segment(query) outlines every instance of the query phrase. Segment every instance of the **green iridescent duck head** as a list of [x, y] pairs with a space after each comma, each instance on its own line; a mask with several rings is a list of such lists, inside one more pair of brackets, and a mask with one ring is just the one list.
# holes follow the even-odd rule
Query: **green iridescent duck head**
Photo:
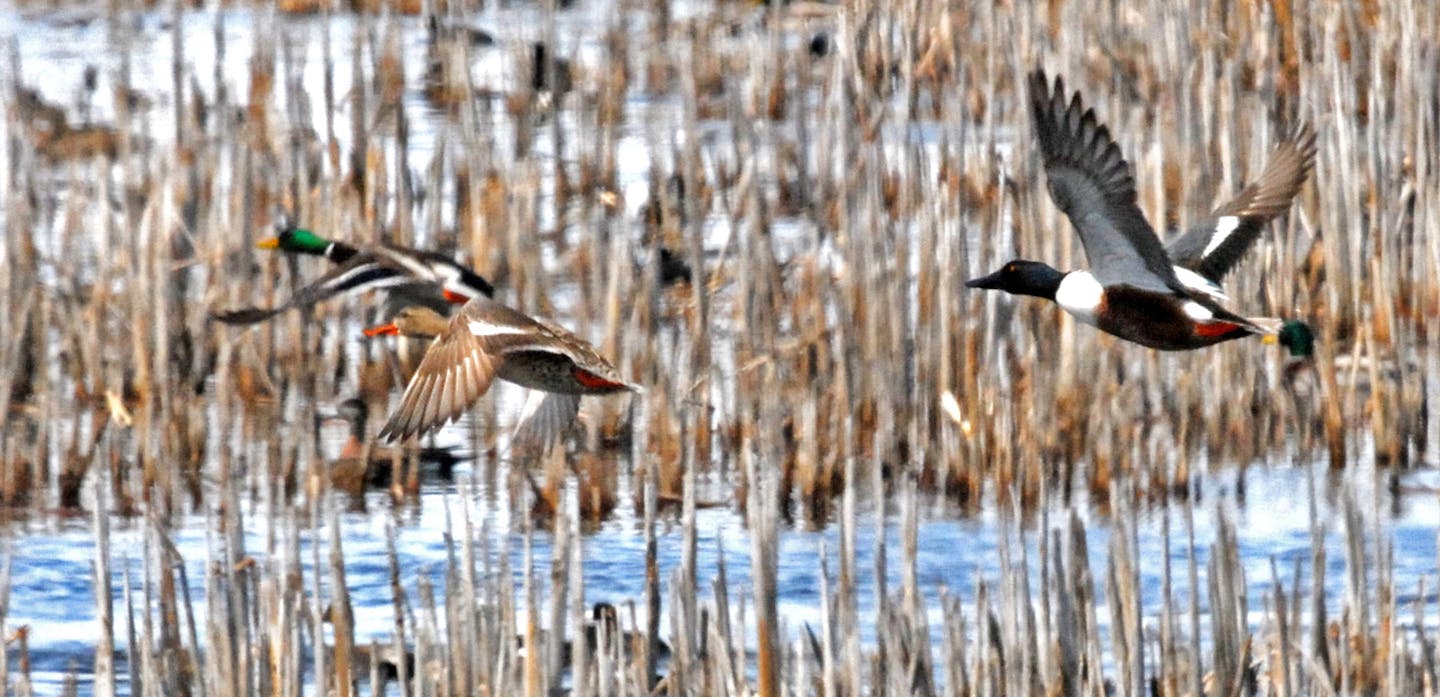
[[280, 231], [278, 236], [262, 240], [256, 244], [257, 248], [266, 249], [277, 249], [288, 252], [316, 255], [324, 255], [331, 242], [306, 229], [292, 228]]
[[342, 242], [331, 241], [303, 228], [286, 228], [279, 231], [277, 236], [261, 240], [256, 246], [263, 249], [277, 249], [285, 252], [318, 256], [323, 256], [335, 263], [342, 263], [355, 255], [359, 251], [354, 247]]
[[1298, 320], [1289, 320], [1284, 322], [1274, 341], [1288, 350], [1291, 357], [1303, 359], [1312, 357], [1314, 352], [1315, 337], [1313, 331], [1305, 322]]

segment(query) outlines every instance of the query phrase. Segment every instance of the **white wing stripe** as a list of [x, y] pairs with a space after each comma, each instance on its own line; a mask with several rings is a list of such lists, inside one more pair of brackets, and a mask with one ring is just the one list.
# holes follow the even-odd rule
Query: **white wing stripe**
[[1211, 311], [1195, 301], [1188, 301], [1182, 306], [1186, 315], [1198, 322], [1205, 322], [1213, 319], [1214, 315]]
[[1232, 215], [1219, 217], [1216, 223], [1216, 228], [1209, 242], [1202, 252], [1201, 257], [1207, 257], [1217, 249], [1238, 227], [1240, 223], [1240, 218]]
[[496, 324], [483, 320], [472, 319], [468, 321], [468, 327], [471, 333], [478, 337], [489, 337], [505, 335], [522, 335], [528, 333], [525, 329], [509, 325]]
[[1173, 266], [1174, 271], [1178, 279], [1186, 288], [1203, 293], [1219, 301], [1228, 301], [1228, 298], [1217, 283], [1189, 269], [1178, 266]]
[[436, 280], [434, 271], [430, 266], [399, 251], [382, 247], [378, 250], [394, 263], [409, 270], [415, 277], [433, 281]]

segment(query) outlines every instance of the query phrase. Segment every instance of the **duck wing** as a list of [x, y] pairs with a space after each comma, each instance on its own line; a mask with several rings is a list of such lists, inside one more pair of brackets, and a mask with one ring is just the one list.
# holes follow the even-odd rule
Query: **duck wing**
[[531, 390], [523, 409], [512, 438], [516, 447], [529, 452], [542, 453], [562, 442], [575, 422], [579, 410], [581, 395], [574, 393], [545, 392], [538, 390]]
[[1177, 278], [1163, 246], [1136, 203], [1136, 191], [1131, 168], [1105, 126], [1100, 125], [1092, 109], [1085, 108], [1077, 91], [1067, 103], [1063, 80], [1057, 76], [1052, 89], [1043, 70], [1036, 70], [1029, 75], [1029, 95], [1033, 120], [1043, 159], [1051, 198], [1075, 226], [1089, 262], [1090, 271], [1102, 285], [1127, 284], [1134, 287], [1161, 292], [1187, 292]]
[[223, 323], [240, 325], [258, 323], [294, 308], [307, 307], [341, 295], [354, 294], [377, 289], [403, 289], [410, 303], [420, 303], [432, 306], [445, 304], [442, 292], [449, 285], [473, 297], [477, 294], [492, 294], [494, 289], [482, 277], [437, 254], [388, 245], [367, 247], [297, 291], [281, 304], [269, 308], [249, 307], [212, 313], [212, 318]]
[[448, 257], [436, 252], [392, 245], [380, 245], [374, 252], [385, 259], [388, 265], [410, 274], [416, 278], [433, 282], [468, 298], [483, 296], [492, 298], [494, 289], [487, 279]]
[[281, 304], [269, 308], [249, 307], [211, 313], [212, 318], [223, 323], [238, 325], [258, 323], [291, 309], [310, 306], [339, 295], [361, 292], [372, 289], [391, 288], [413, 283], [414, 279], [371, 253], [362, 252], [330, 270], [314, 281], [300, 288]]
[[555, 352], [552, 327], [499, 303], [480, 297], [466, 303], [429, 347], [405, 390], [400, 403], [378, 436], [391, 442], [425, 434], [457, 419], [488, 390], [509, 355], [529, 351]]
[[453, 318], [444, 332], [435, 338], [407, 386], [399, 404], [377, 437], [391, 442], [425, 434], [458, 418], [489, 389], [503, 357], [489, 350], [483, 338], [472, 330], [468, 316], [462, 311]]
[[1291, 137], [1277, 147], [1270, 155], [1259, 177], [1171, 242], [1166, 250], [1176, 265], [1195, 271], [1217, 284], [1251, 248], [1269, 221], [1287, 210], [1312, 170], [1316, 153], [1316, 134], [1308, 125], [1302, 124]]

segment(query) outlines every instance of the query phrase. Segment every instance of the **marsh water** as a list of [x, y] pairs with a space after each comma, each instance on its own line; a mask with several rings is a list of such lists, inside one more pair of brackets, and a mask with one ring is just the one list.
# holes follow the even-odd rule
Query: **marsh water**
[[[1392, 477], [1364, 467], [1334, 475], [1318, 465], [1286, 465], [1241, 469], [1230, 467], [1204, 477], [1202, 510], [1233, 515], [1250, 597], [1263, 599], [1311, 559], [1310, 517], [1339, 522], [1342, 510], [1337, 497], [1352, 496], [1385, 534], [1397, 587], [1410, 592], [1395, 599], [1401, 607], [1435, 606], [1434, 584], [1440, 514], [1436, 473], [1429, 470]], [[87, 674], [95, 649], [94, 535], [88, 519], [45, 516], [11, 523], [6, 530], [11, 569], [8, 626], [29, 626], [32, 672], [42, 693], [58, 692], [68, 673]], [[425, 574], [440, 586], [448, 554], [447, 525], [461, 518], [464, 499], [455, 486], [427, 486], [413, 505], [396, 511], [383, 493], [371, 494], [370, 512], [348, 512], [341, 520], [346, 569], [360, 643], [389, 641], [395, 627], [386, 548], [386, 527], [394, 525], [399, 559], [413, 598], [416, 575]], [[928, 606], [938, 615], [941, 597], [972, 598], [978, 584], [998, 584], [999, 545], [1032, 547], [1040, 519], [1024, 524], [1020, 536], [1002, 534], [993, 505], [980, 515], [962, 515], [939, 502], [925, 505], [918, 537], [919, 576]], [[644, 542], [633, 507], [623, 503], [614, 517], [582, 538], [585, 590], [589, 602], [610, 601], [623, 608], [638, 602], [644, 583]], [[833, 567], [839, 545], [833, 528], [815, 530], [793, 525], [780, 533], [778, 597], [788, 635], [793, 639], [820, 622], [819, 566], [823, 549]], [[700, 585], [713, 584], [722, 557], [731, 588], [749, 588], [749, 547], [743, 520], [731, 508], [703, 509], [697, 517]], [[1163, 516], [1177, 532], [1187, 525], [1181, 513], [1158, 509], [1141, 513], [1142, 597], [1147, 608], [1161, 604], [1164, 560], [1173, 566], [1175, 595], [1189, 597], [1183, 549], [1165, 550], [1159, 534]], [[474, 490], [475, 510], [483, 511], [497, 556], [506, 545], [519, 588], [523, 538], [501, 532], [509, 527], [504, 499], [480, 488]], [[889, 586], [897, 586], [899, 519], [893, 511], [878, 522], [871, 507], [858, 531], [857, 561], [861, 568], [874, 568], [874, 535], [890, 535]], [[205, 578], [207, 518], [194, 514], [174, 535], [191, 579]], [[136, 523], [117, 518], [112, 532], [116, 558], [115, 601], [120, 604], [121, 575], [145, 562], [121, 552], [143, 547]], [[1330, 592], [1338, 596], [1346, 581], [1343, 525], [1326, 526]], [[668, 577], [677, 563], [680, 535], [672, 514], [659, 543], [662, 574]], [[1108, 529], [1105, 518], [1088, 510], [1093, 569], [1103, 569]], [[859, 577], [860, 616], [874, 618], [875, 575]], [[1202, 556], [1214, 538], [1213, 515], [1198, 513], [1193, 533]], [[255, 550], [269, 532], [263, 516], [247, 516], [247, 533]], [[539, 534], [534, 552], [539, 577], [547, 575], [548, 535]], [[309, 534], [302, 536], [302, 558], [310, 559]], [[191, 599], [203, 603], [204, 591], [197, 581]]]
[[[1406, 608], [1418, 603], [1433, 610], [1437, 533], [1440, 529], [1439, 481], [1433, 471], [1406, 473], [1395, 479], [1364, 467], [1333, 475], [1318, 465], [1288, 465], [1224, 469], [1204, 478], [1203, 511], [1226, 511], [1236, 522], [1246, 581], [1254, 599], [1268, 596], [1277, 582], [1287, 585], [1296, 568], [1310, 563], [1311, 513], [1323, 520], [1340, 521], [1339, 497], [1351, 496], [1386, 535], [1397, 587], [1411, 591], [1395, 600]], [[6, 530], [10, 558], [9, 627], [29, 626], [32, 670], [41, 693], [58, 692], [68, 673], [87, 674], [95, 649], [94, 534], [86, 517], [41, 516], [11, 523]], [[461, 518], [464, 500], [456, 486], [427, 486], [413, 505], [395, 510], [383, 493], [371, 494], [370, 511], [346, 513], [341, 520], [346, 566], [360, 643], [389, 641], [395, 628], [386, 549], [386, 526], [394, 526], [400, 563], [407, 575], [407, 591], [415, 596], [415, 575], [425, 574], [440, 586], [447, 557], [447, 525]], [[940, 613], [940, 597], [971, 598], [978, 584], [997, 584], [1000, 545], [1032, 547], [1040, 519], [1024, 524], [1020, 536], [1002, 534], [993, 505], [980, 515], [962, 515], [939, 502], [925, 505], [918, 537], [919, 577], [931, 611]], [[633, 507], [623, 503], [614, 517], [583, 537], [585, 593], [590, 602], [609, 601], [623, 607], [637, 602], [644, 585], [644, 542]], [[778, 601], [791, 639], [820, 622], [819, 565], [823, 549], [833, 567], [839, 544], [833, 528], [814, 530], [798, 524], [780, 533]], [[729, 508], [702, 509], [697, 519], [701, 586], [713, 583], [722, 557], [732, 588], [749, 588], [749, 547], [742, 518]], [[1142, 595], [1147, 608], [1161, 604], [1165, 554], [1159, 532], [1164, 515], [1177, 532], [1187, 525], [1181, 513], [1157, 509], [1141, 513]], [[510, 525], [504, 499], [480, 487], [474, 490], [475, 510], [482, 511], [497, 555], [507, 546], [519, 588], [522, 538], [501, 533]], [[174, 535], [190, 579], [204, 579], [208, 519], [194, 514]], [[877, 522], [872, 508], [862, 515], [857, 551], [860, 568], [874, 568], [874, 535], [890, 535], [889, 554], [898, 556], [899, 519], [894, 512]], [[145, 561], [122, 552], [143, 547], [136, 523], [117, 518], [112, 532], [116, 558], [115, 601], [120, 604], [123, 577]], [[1345, 582], [1344, 529], [1334, 524], [1326, 526], [1330, 591], [1338, 596]], [[662, 573], [667, 577], [677, 564], [680, 535], [672, 515], [659, 542]], [[1093, 568], [1103, 568], [1108, 533], [1105, 518], [1089, 511]], [[1188, 598], [1184, 550], [1170, 549], [1175, 594]], [[861, 616], [872, 617], [877, 582], [873, 574], [859, 577]], [[1193, 525], [1201, 555], [1214, 538], [1213, 516], [1200, 513]], [[249, 515], [246, 528], [255, 550], [269, 532], [262, 516]], [[534, 552], [539, 577], [547, 575], [547, 535], [539, 534]], [[897, 587], [899, 560], [891, 557], [889, 585]], [[310, 559], [309, 534], [302, 536], [302, 558]], [[191, 599], [203, 603], [204, 593], [198, 582]]]
[[[1440, 483], [1431, 460], [1402, 471], [1375, 465], [1364, 442], [1349, 467], [1336, 471], [1319, 455], [1297, 457], [1294, 444], [1280, 441], [1261, 461], [1210, 463], [1193, 476], [1194, 518], [1164, 502], [1138, 507], [1141, 602], [1147, 610], [1163, 605], [1166, 576], [1173, 573], [1172, 594], [1189, 598], [1186, 549], [1165, 547], [1162, 528], [1179, 540], [1192, 528], [1202, 567], [1220, 515], [1234, 519], [1253, 612], [1301, 567], [1311, 563], [1313, 520], [1324, 530], [1329, 589], [1338, 597], [1346, 583], [1346, 500], [1380, 535], [1370, 552], [1388, 556], [1401, 606], [1417, 605], [1434, 618], [1440, 508]], [[307, 93], [321, 94], [323, 67], [317, 50], [326, 31], [343, 46], [362, 20], [353, 15], [272, 17], [256, 9], [136, 10], [114, 20], [95, 3], [47, 4], [0, 5], [0, 32], [19, 61], [15, 77], [60, 105], [85, 101], [84, 72], [93, 65], [103, 91], [125, 70], [132, 85], [151, 85], [150, 131], [163, 139], [172, 118], [165, 94], [174, 61], [172, 36], [183, 35], [185, 73], [204, 77], [198, 88], [213, 93], [217, 80], [238, 91], [246, 83], [246, 63], [262, 32], [276, 31], [282, 44], [307, 51], [290, 57]], [[386, 540], [393, 527], [405, 585], [413, 596], [419, 574], [441, 585], [455, 523], [468, 505], [494, 556], [506, 555], [519, 588], [524, 543], [504, 491], [509, 465], [488, 462], [459, 468], [452, 481], [426, 481], [417, 497], [396, 506], [383, 492], [368, 493], [366, 505], [339, 518], [358, 641], [388, 641], [394, 625]], [[30, 669], [39, 694], [59, 693], [68, 673], [76, 672], [84, 695], [97, 646], [94, 521], [85, 511], [61, 513], [44, 506], [4, 522], [0, 543], [10, 582], [0, 599], [6, 630], [27, 626]], [[919, 501], [918, 574], [926, 607], [938, 617], [944, 596], [968, 602], [983, 585], [998, 583], [1002, 548], [1017, 556], [1073, 513], [1084, 519], [1096, 575], [1104, 568], [1113, 511], [1081, 501], [1069, 508], [1051, 504], [1011, 520], [992, 492], [976, 506], [960, 507], [945, 497], [921, 494]], [[644, 535], [630, 478], [620, 477], [617, 510], [581, 539], [585, 599], [631, 607], [644, 589]], [[821, 621], [821, 562], [834, 565], [839, 544], [833, 520], [786, 522], [779, 536], [777, 597], [788, 642]], [[722, 559], [731, 588], [750, 587], [748, 529], [729, 484], [700, 475], [701, 498], [714, 503], [696, 514], [698, 582], [704, 588], [716, 580]], [[616, 167], [627, 207], [638, 208], [655, 160], [669, 158], [679, 107], [662, 99], [628, 99]], [[472, 67], [476, 82], [504, 89], [515, 80], [517, 47], [539, 39], [535, 7], [519, 3], [488, 8], [470, 20], [494, 35], [496, 47], [478, 49]], [[875, 549], [898, 556], [901, 515], [894, 501], [866, 488], [859, 498], [857, 566], [876, 570]], [[603, 2], [579, 2], [556, 15], [562, 52], [582, 64], [593, 60], [611, 9]], [[176, 518], [173, 540], [191, 579], [190, 598], [204, 604], [207, 549], [216, 514], [203, 508]], [[114, 516], [110, 522], [114, 554], [111, 585], [118, 605], [125, 582], [138, 583], [145, 518]], [[410, 117], [412, 167], [421, 171], [452, 126], [412, 89], [403, 100]], [[888, 576], [883, 585], [874, 573], [859, 575], [857, 596], [867, 641], [875, 630], [874, 600], [899, 582], [897, 558], [878, 565]], [[673, 508], [660, 513], [660, 578], [669, 579], [682, 547], [679, 515]], [[242, 514], [250, 550], [264, 550], [269, 522], [258, 501], [247, 501]], [[392, 18], [407, 52], [419, 55], [426, 40], [421, 18]], [[546, 576], [549, 537], [542, 529], [532, 538], [539, 577]], [[718, 215], [706, 232], [717, 247], [732, 233]], [[936, 147], [937, 136], [922, 125], [910, 136], [923, 147]], [[89, 116], [99, 123], [113, 117], [113, 107], [98, 99]], [[342, 433], [326, 430], [324, 451], [337, 452]], [[347, 92], [350, 69], [340, 66], [334, 92]], [[311, 531], [304, 531], [301, 556], [309, 569]], [[425, 66], [418, 58], [405, 65], [411, 82]], [[635, 464], [620, 454], [612, 466], [629, 473]], [[552, 302], [566, 321], [564, 286]], [[781, 251], [788, 242], [783, 219], [776, 226]], [[723, 124], [700, 137], [724, 139]], [[699, 13], [705, 3], [676, 7]], [[116, 635], [125, 635], [124, 612]], [[578, 128], [561, 117], [560, 128]]]

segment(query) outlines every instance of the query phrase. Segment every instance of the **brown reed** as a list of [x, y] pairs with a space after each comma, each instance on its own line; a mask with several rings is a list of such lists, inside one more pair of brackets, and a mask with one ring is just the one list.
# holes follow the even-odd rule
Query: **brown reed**
[[[517, 67], [512, 84], [476, 85], [469, 63], [482, 49], [433, 41], [423, 72], [410, 69], [408, 3], [282, 3], [279, 12], [366, 12], [347, 36], [324, 29], [325, 94], [309, 95], [294, 73], [302, 47], [260, 12], [244, 85], [175, 65], [165, 100], [116, 100], [113, 121], [86, 121], [12, 55], [4, 248], [0, 302], [15, 340], [0, 344], [0, 523], [48, 506], [94, 509], [98, 578], [110, 579], [107, 516], [144, 516], [150, 560], [128, 588], [130, 682], [209, 694], [299, 693], [307, 680], [342, 694], [379, 681], [380, 660], [362, 668], [347, 605], [332, 487], [313, 425], [318, 406], [357, 391], [376, 348], [355, 349], [355, 315], [375, 300], [339, 300], [242, 332], [206, 322], [209, 307], [279, 301], [322, 263], [257, 257], [249, 245], [279, 209], [337, 239], [414, 244], [467, 259], [522, 310], [560, 317], [648, 387], [643, 402], [597, 406], [585, 454], [554, 453], [533, 487], [491, 452], [509, 414], [489, 401], [474, 410], [482, 487], [556, 540], [551, 578], [527, 578], [524, 616], [468, 516], [487, 502], [465, 492], [465, 531], [440, 592], [412, 601], [395, 591], [396, 646], [414, 645], [414, 673], [400, 660], [397, 677], [451, 695], [481, 684], [492, 694], [549, 691], [564, 680], [559, 641], [585, 616], [579, 532], [623, 506], [616, 468], [627, 462], [647, 533], [646, 649], [638, 660], [570, 652], [577, 694], [756, 692], [1018, 694], [1329, 692], [1410, 694], [1435, 681], [1425, 652], [1394, 626], [1397, 594], [1384, 564], [1366, 576], [1377, 533], [1352, 501], [1343, 524], [1351, 585], [1335, 619], [1325, 614], [1323, 526], [1316, 522], [1311, 564], [1263, 598], [1247, 598], [1232, 525], [1222, 513], [1201, 584], [1196, 544], [1187, 529], [1189, 600], [1166, 597], [1157, 636], [1139, 602], [1136, 509], [1177, 507], [1193, 520], [1193, 485], [1210, 469], [1325, 456], [1333, 469], [1428, 464], [1440, 297], [1434, 60], [1440, 13], [1425, 3], [1240, 3], [1226, 12], [1205, 3], [1116, 9], [1079, 1], [955, 6], [916, 0], [738, 8], [719, 3], [683, 20], [668, 6], [619, 8], [645, 30], [596, 29], [601, 63], [578, 66], [570, 93], [557, 88], [575, 38], [561, 35], [553, 2], [535, 15], [549, 51], [538, 63], [528, 41], [499, 46]], [[1084, 258], [1048, 194], [1031, 139], [1021, 77], [1037, 64], [1067, 75], [1123, 145], [1153, 223], [1184, 226], [1256, 174], [1271, 146], [1302, 120], [1320, 131], [1316, 175], [1226, 285], [1238, 309], [1309, 320], [1320, 337], [1309, 385], [1275, 349], [1244, 341], [1184, 355], [1159, 355], [1078, 326], [1048, 304], [967, 293], [962, 281], [1018, 255], [1076, 268]], [[936, 647], [914, 581], [917, 508], [932, 494], [971, 514], [998, 500], [1007, 539], [1026, 541], [1024, 521], [1054, 505], [1095, 504], [1116, 526], [1103, 576], [1091, 577], [1080, 519], [1069, 516], [1000, 561], [1006, 575], [971, 598], [948, 597]], [[826, 619], [814, 645], [796, 649], [774, 606], [777, 517], [841, 526], [838, 561], [825, 571]], [[752, 596], [717, 583], [709, 599], [696, 586], [695, 516], [702, 477], [749, 516]], [[858, 641], [857, 576], [887, 571], [856, 568], [855, 515], [867, 493], [877, 512], [900, 510], [904, 529], [897, 595], [880, 583], [876, 646]], [[188, 510], [215, 518], [207, 608], [194, 609], [166, 530]], [[258, 499], [268, 515], [315, 533], [329, 525], [328, 566], [303, 571], [295, 534], [246, 551], [241, 533]], [[661, 502], [678, 502], [686, 547], [676, 579], [659, 578], [655, 526]], [[651, 158], [647, 215], [620, 198], [623, 149], [639, 142]], [[663, 684], [653, 654], [664, 610], [674, 652]], [[662, 250], [687, 264], [691, 281], [662, 288]], [[16, 629], [13, 689], [26, 693], [25, 631]], [[155, 132], [155, 104], [174, 104], [174, 134]], [[320, 606], [333, 606], [334, 647], [323, 650]], [[113, 689], [113, 657], [102, 651], [96, 690]], [[438, 109], [419, 114], [407, 98], [421, 89]], [[603, 442], [628, 447], [628, 457], [592, 452]], [[107, 592], [97, 601], [108, 632], [114, 617]], [[556, 85], [546, 108], [531, 77]], [[423, 127], [438, 145], [420, 153], [414, 136]], [[137, 89], [120, 70], [114, 100]], [[298, 105], [318, 104], [323, 127]]]

